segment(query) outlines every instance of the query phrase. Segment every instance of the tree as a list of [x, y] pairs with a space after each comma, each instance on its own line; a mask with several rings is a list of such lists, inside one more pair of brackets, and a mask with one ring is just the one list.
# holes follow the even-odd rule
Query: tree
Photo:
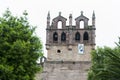
[[13, 15], [11, 13], [8, 8], [5, 13], [4, 12], [3, 17], [0, 17], [0, 80], [34, 80], [35, 74], [36, 72], [40, 70], [39, 66], [37, 66], [37, 62], [36, 62], [39, 57], [43, 55], [42, 52], [42, 46], [41, 42], [37, 36], [36, 37], [34, 33], [35, 31], [35, 27], [31, 26], [28, 21], [27, 17], [27, 13], [26, 11], [24, 12], [22, 17], [11, 16]]
[[92, 65], [89, 71], [88, 76], [88, 80], [120, 80], [120, 42], [118, 42], [117, 45], [117, 47], [112, 49], [108, 47], [100, 48], [98, 48], [91, 53], [92, 57]]

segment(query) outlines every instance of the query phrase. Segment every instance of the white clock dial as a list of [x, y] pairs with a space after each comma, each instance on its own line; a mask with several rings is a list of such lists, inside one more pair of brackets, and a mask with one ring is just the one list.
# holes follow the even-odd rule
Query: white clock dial
[[84, 44], [78, 44], [78, 52], [79, 54], [83, 54], [84, 52]]

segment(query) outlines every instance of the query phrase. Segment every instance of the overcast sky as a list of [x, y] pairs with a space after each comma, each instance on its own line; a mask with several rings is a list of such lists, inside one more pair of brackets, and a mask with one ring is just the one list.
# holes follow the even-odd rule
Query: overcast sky
[[[101, 47], [106, 46], [113, 47], [115, 46], [114, 42], [118, 42], [118, 38], [120, 35], [120, 15], [120, 0], [0, 0], [0, 16], [2, 15], [7, 8], [9, 8], [13, 15], [18, 15], [16, 16], [22, 15], [23, 11], [26, 9], [29, 15], [28, 16], [30, 24], [37, 26], [36, 33], [39, 38], [41, 38], [42, 41], [45, 48], [46, 32], [45, 33], [46, 25], [46, 19], [48, 12], [49, 11], [50, 11], [51, 19], [59, 15], [58, 14], [61, 10], [62, 14], [60, 14], [68, 19], [70, 12], [73, 16], [73, 25], [74, 23], [74, 19], [79, 16], [81, 11], [85, 12], [83, 14], [90, 19], [89, 22], [90, 26], [92, 24], [91, 19], [93, 11], [93, 10], [95, 11], [96, 19], [96, 46], [100, 46]], [[67, 22], [68, 24], [68, 21]]]

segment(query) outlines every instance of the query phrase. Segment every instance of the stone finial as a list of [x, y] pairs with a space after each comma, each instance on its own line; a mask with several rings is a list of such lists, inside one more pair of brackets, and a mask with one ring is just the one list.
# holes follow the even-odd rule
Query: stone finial
[[48, 11], [47, 19], [50, 19], [50, 11]]
[[61, 12], [59, 12], [59, 16], [61, 16]]
[[95, 28], [95, 12], [93, 10], [92, 19], [92, 24]]
[[69, 17], [69, 25], [71, 29], [72, 27], [72, 14], [70, 14]]
[[83, 15], [83, 11], [81, 11], [81, 15]]
[[72, 18], [72, 14], [71, 15], [70, 13], [69, 18]]
[[50, 28], [50, 12], [48, 12], [47, 19], [47, 28]]
[[95, 12], [93, 10], [92, 18], [95, 19]]

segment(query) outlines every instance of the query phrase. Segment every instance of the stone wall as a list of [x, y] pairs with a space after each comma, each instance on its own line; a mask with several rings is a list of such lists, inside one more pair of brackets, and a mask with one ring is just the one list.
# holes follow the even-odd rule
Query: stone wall
[[36, 80], [87, 80], [87, 73], [90, 67], [91, 63], [88, 61], [76, 61], [78, 62], [70, 61], [64, 61], [66, 62], [62, 61], [47, 61], [46, 63], [45, 61], [44, 68], [44, 69], [42, 73], [40, 74], [39, 72], [36, 76]]
[[[90, 53], [93, 47], [90, 45], [86, 45], [84, 48], [84, 53], [83, 54], [79, 54], [78, 51], [78, 47], [76, 44], [75, 46], [71, 46], [71, 50], [68, 49], [69, 46], [51, 46], [49, 50], [47, 50], [48, 52], [47, 51], [48, 55], [47, 61], [91, 61], [91, 58]], [[60, 52], [57, 51], [60, 50]]]

